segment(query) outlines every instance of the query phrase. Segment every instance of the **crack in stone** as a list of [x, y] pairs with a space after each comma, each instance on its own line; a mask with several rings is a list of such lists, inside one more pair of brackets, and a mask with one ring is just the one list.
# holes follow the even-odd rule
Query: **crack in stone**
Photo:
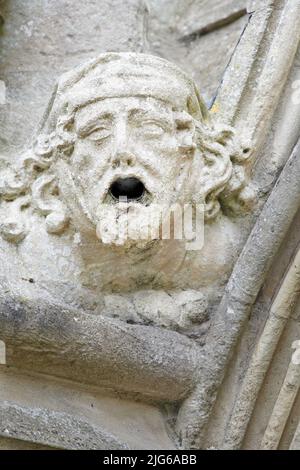
[[191, 42], [195, 40], [200, 37], [215, 31], [236, 21], [242, 17], [248, 14], [246, 7], [241, 9], [223, 17], [204, 26], [199, 29], [181, 37], [179, 40], [181, 42]]

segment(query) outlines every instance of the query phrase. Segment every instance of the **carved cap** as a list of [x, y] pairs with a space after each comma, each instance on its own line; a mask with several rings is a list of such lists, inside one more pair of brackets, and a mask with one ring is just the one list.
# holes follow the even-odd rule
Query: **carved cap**
[[193, 80], [174, 64], [155, 56], [137, 53], [106, 53], [63, 75], [59, 81], [53, 95], [46, 114], [39, 130], [47, 127], [48, 132], [56, 127], [57, 119], [61, 114], [68, 113], [101, 99], [117, 97], [141, 96], [155, 98], [167, 102], [177, 110], [185, 110], [195, 118], [204, 121], [208, 120], [208, 112], [205, 104], [201, 97]]

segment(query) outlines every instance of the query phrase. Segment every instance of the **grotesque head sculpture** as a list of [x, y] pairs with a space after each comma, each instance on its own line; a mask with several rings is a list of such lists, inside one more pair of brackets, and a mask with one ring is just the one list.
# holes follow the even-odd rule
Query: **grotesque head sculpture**
[[0, 192], [11, 212], [1, 226], [2, 236], [11, 241], [21, 241], [29, 228], [21, 224], [20, 209], [24, 207], [37, 212], [46, 218], [46, 228], [49, 233], [62, 233], [66, 228], [70, 219], [79, 230], [97, 233], [98, 238], [106, 238], [102, 230], [109, 232], [111, 212], [108, 208], [118, 205], [121, 197], [132, 210], [132, 216], [139, 227], [145, 214], [160, 204], [167, 207], [177, 202], [188, 203], [204, 203], [206, 220], [213, 220], [220, 210], [235, 212], [248, 207], [252, 199], [252, 192], [246, 184], [246, 169], [249, 158], [249, 149], [241, 147], [231, 127], [214, 125], [193, 81], [174, 65], [162, 59], [150, 55], [127, 53], [107, 53], [63, 76], [58, 83], [32, 149], [23, 156], [13, 177], [4, 169]]

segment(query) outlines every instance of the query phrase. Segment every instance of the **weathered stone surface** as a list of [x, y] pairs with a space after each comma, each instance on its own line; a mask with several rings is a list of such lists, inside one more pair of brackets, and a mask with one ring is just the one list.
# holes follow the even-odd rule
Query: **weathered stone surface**
[[[172, 1], [164, 0], [162, 9], [160, 0], [148, 0], [150, 11], [148, 33], [149, 47], [150, 51], [178, 64], [194, 78], [207, 104], [211, 104], [232, 54], [248, 19], [245, 9], [246, 1], [233, 2], [229, 0], [220, 2], [219, 0], [213, 2], [204, 0], [190, 1]], [[231, 15], [237, 9], [236, 4], [243, 15]], [[223, 20], [227, 18], [227, 22]]]
[[234, 22], [234, 21], [247, 14], [247, 0], [215, 0], [213, 3], [208, 0], [199, 0], [191, 3], [180, 20], [177, 26], [177, 30], [182, 37], [194, 35], [202, 35], [213, 31]]
[[0, 450], [58, 450], [58, 449], [29, 442], [16, 439], [4, 438], [0, 437]]
[[1, 134], [0, 139], [2, 151], [9, 152], [13, 158], [16, 152], [29, 142], [41, 118], [45, 104], [45, 97], [49, 96], [58, 76], [63, 72], [102, 52], [109, 51], [140, 51], [144, 50], [145, 20], [147, 12], [144, 0], [88, 0], [84, 2], [74, 2], [70, 0], [34, 0], [29, 2], [25, 0], [1, 1], [2, 12], [5, 22], [0, 40], [1, 58], [0, 64], [1, 78], [7, 85], [7, 98], [5, 106], [1, 110], [0, 118]]
[[[1, 144], [0, 187], [0, 260], [1, 264], [0, 327], [0, 364], [0, 448], [151, 448], [293, 449], [299, 447], [300, 398], [299, 393], [299, 240], [300, 226], [299, 165], [300, 103], [299, 68], [300, 4], [294, 0], [243, 1], [219, 0], [148, 0], [149, 15], [144, 1], [73, 2], [8, 0], [0, 2], [4, 19], [0, 79]], [[186, 240], [151, 238], [146, 229], [147, 212], [155, 211], [155, 203], [167, 206], [163, 218], [167, 223], [173, 203], [204, 205], [204, 247], [188, 251]], [[31, 135], [44, 110], [45, 97], [59, 80], [32, 144]], [[132, 208], [130, 237], [118, 224]], [[133, 54], [98, 54], [107, 50], [133, 52]], [[134, 237], [140, 229], [146, 237], [141, 241]], [[142, 51], [168, 59], [138, 54]], [[195, 91], [197, 82], [205, 99]]]
[[142, 448], [154, 449], [173, 448], [173, 444], [165, 431], [162, 413], [154, 406], [106, 395], [97, 388], [88, 388], [77, 383], [36, 375], [32, 372], [26, 375], [15, 369], [0, 367], [1, 388], [0, 393], [0, 410], [1, 414], [0, 435], [6, 438], [21, 440], [38, 445], [48, 445], [54, 448], [85, 449]]
[[[248, 170], [251, 159], [251, 148], [243, 146], [233, 128], [214, 123], [192, 80], [176, 66], [167, 61], [148, 54], [106, 53], [65, 74], [59, 81], [34, 143], [19, 159], [14, 167], [3, 164], [0, 189], [2, 198], [0, 232], [5, 243], [18, 243], [20, 257], [13, 262], [21, 262], [24, 271], [21, 277], [34, 281], [23, 284], [25, 295], [51, 296], [51, 303], [58, 302], [66, 307], [68, 303], [92, 313], [117, 316], [122, 320], [185, 329], [209, 320], [208, 310], [217, 298], [216, 286], [221, 286], [231, 269], [236, 253], [233, 247], [239, 244], [239, 230], [234, 218], [250, 210], [255, 200], [255, 192], [248, 182]], [[134, 308], [126, 317], [115, 307], [111, 313], [106, 309], [119, 299], [109, 294], [120, 294]], [[115, 184], [135, 181], [141, 189], [141, 194], [136, 195], [128, 188], [119, 196], [114, 193]], [[5, 244], [14, 258], [13, 246]], [[61, 283], [62, 264], [65, 279]], [[189, 206], [190, 216], [183, 213]], [[41, 287], [46, 281], [48, 289]]]
[[161, 329], [137, 325], [128, 325], [119, 321], [64, 308], [60, 305], [50, 304], [40, 298], [36, 301], [23, 298], [2, 299], [1, 310], [1, 336], [6, 342], [6, 363], [10, 366], [16, 366], [73, 380], [115, 390], [133, 395], [137, 394], [153, 400], [168, 401], [177, 401], [188, 394], [195, 385], [197, 365], [201, 357], [201, 352], [195, 343], [182, 335]]

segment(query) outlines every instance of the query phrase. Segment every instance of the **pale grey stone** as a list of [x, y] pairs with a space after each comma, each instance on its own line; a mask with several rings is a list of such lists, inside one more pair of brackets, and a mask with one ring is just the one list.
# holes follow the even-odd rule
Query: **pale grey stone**
[[[300, 337], [299, 274], [299, 104], [298, 100], [300, 3], [293, 0], [211, 0], [113, 0], [76, 2], [51, 0], [8, 0], [0, 2], [2, 17], [0, 87], [1, 136], [0, 145], [0, 249], [1, 267], [0, 336], [2, 355], [0, 361], [0, 448], [156, 449], [165, 448], [266, 448], [293, 449], [299, 447], [299, 378], [298, 351], [291, 353], [291, 345], [298, 346]], [[137, 229], [145, 232], [146, 213], [154, 202], [179, 201], [205, 204], [204, 248], [198, 252], [187, 252], [186, 240], [160, 243], [136, 240]], [[122, 176], [137, 177], [144, 188], [134, 212], [132, 236], [115, 239], [115, 220], [123, 220], [125, 203], [116, 206], [112, 185]], [[132, 111], [145, 113], [154, 111], [144, 133], [141, 116], [133, 126]], [[53, 89], [52, 98], [33, 139], [32, 135]], [[99, 127], [87, 128], [90, 119], [97, 121], [106, 114]], [[99, 206], [102, 200], [110, 204], [108, 213]], [[100, 170], [104, 162], [109, 172]]]

